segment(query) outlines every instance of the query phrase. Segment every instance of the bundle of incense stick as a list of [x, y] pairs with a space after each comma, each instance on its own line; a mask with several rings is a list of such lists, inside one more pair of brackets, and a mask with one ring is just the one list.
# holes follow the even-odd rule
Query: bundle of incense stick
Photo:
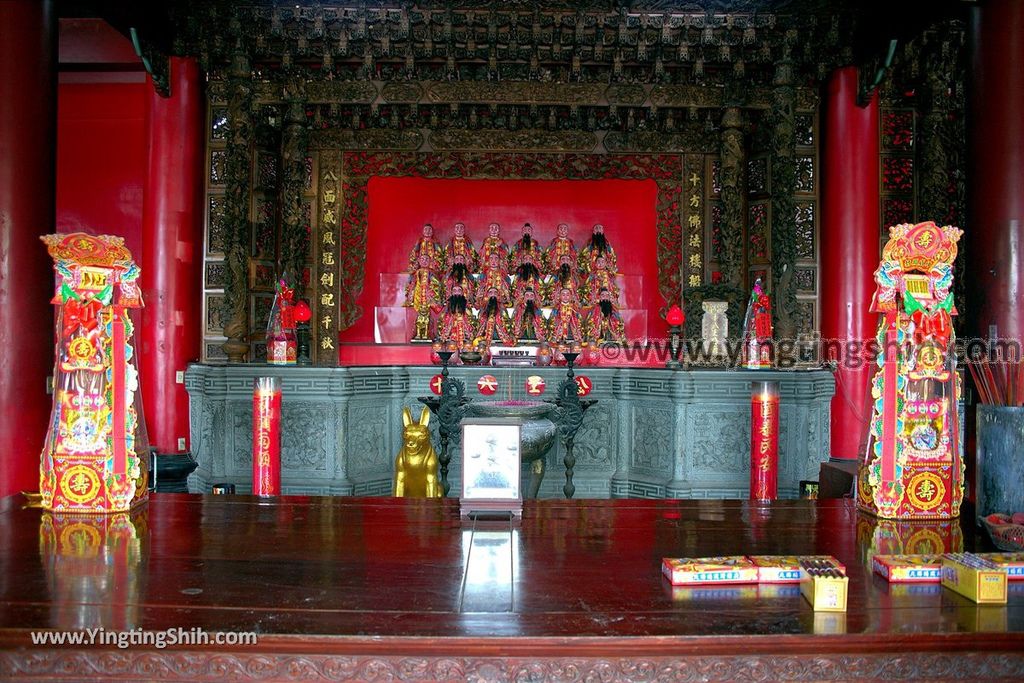
[[810, 574], [815, 574], [816, 571], [823, 570], [836, 570], [841, 576], [843, 574], [834, 563], [827, 560], [817, 559], [811, 559], [809, 558], [800, 560], [801, 567]]
[[980, 402], [984, 404], [1019, 407], [1024, 406], [1024, 358], [1017, 360], [1003, 360], [1001, 350], [996, 352], [994, 361], [987, 358], [968, 361], [967, 365], [979, 394]]
[[828, 568], [805, 568], [805, 570], [809, 576], [816, 577], [841, 578], [846, 575], [837, 568], [832, 567]]

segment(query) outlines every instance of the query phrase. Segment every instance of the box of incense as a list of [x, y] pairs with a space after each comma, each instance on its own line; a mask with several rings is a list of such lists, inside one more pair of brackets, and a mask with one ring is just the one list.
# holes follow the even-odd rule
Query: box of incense
[[845, 568], [835, 557], [824, 555], [816, 556], [751, 556], [750, 560], [758, 569], [758, 583], [799, 583], [803, 576], [802, 566], [834, 567], [845, 573]]
[[978, 553], [977, 556], [990, 561], [997, 565], [1006, 569], [1008, 581], [1024, 581], [1024, 553], [1017, 552], [1015, 553]]
[[815, 611], [845, 612], [847, 604], [848, 584], [848, 577], [838, 569], [833, 567], [825, 568], [804, 567], [804, 577], [800, 582], [801, 593]]
[[892, 583], [918, 582], [925, 583], [939, 583], [941, 579], [941, 556], [930, 554], [918, 554], [916, 555], [875, 555], [872, 562], [873, 570]]
[[757, 567], [745, 556], [728, 556], [726, 557], [691, 558], [663, 558], [662, 573], [668, 578], [672, 585], [694, 585], [756, 583], [758, 575]]
[[1005, 604], [1007, 600], [1007, 570], [986, 559], [970, 553], [947, 553], [942, 556], [942, 585], [960, 594], [977, 603], [988, 603]]

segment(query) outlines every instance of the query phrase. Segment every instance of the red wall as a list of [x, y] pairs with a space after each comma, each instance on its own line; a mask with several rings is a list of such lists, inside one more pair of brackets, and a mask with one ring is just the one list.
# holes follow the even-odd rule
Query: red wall
[[82, 232], [123, 236], [137, 263], [144, 267], [141, 234], [143, 190], [146, 173], [145, 83], [112, 83], [74, 84], [60, 83], [58, 91], [57, 198], [56, 227], [59, 232]]
[[652, 180], [477, 180], [400, 177], [374, 177], [368, 183], [367, 198], [369, 206], [365, 287], [358, 301], [364, 315], [340, 337], [343, 342], [373, 342], [373, 313], [379, 299], [379, 274], [406, 272], [409, 252], [422, 232], [423, 223], [432, 223], [437, 241], [444, 243], [452, 236], [454, 222], [463, 222], [477, 249], [486, 235], [488, 223], [497, 222], [502, 226], [502, 237], [510, 244], [521, 236], [521, 226], [527, 221], [534, 227], [534, 236], [546, 247], [555, 236], [557, 223], [566, 222], [578, 249], [588, 240], [594, 223], [601, 223], [618, 259], [618, 269], [625, 275], [644, 275], [644, 297], [648, 304], [648, 329], [652, 335], [663, 334], [663, 326], [656, 313], [663, 304], [657, 288], [656, 233], [656, 206], [657, 184]]

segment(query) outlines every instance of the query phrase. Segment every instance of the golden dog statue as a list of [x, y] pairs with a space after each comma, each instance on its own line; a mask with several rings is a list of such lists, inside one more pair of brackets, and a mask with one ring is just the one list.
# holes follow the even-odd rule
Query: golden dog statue
[[393, 491], [395, 497], [441, 497], [442, 493], [438, 480], [438, 459], [432, 444], [428, 427], [430, 415], [429, 408], [424, 407], [418, 423], [414, 422], [410, 409], [406, 406], [403, 410], [403, 444], [396, 458]]

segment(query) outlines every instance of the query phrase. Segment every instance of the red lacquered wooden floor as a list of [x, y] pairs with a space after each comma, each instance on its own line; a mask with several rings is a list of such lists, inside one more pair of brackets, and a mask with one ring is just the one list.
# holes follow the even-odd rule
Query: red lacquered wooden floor
[[[865, 558], [876, 552], [992, 549], [970, 524], [885, 525], [857, 514], [849, 501], [784, 501], [761, 507], [741, 501], [541, 500], [526, 503], [521, 523], [460, 521], [457, 501], [288, 497], [263, 501], [245, 496], [159, 495], [131, 517], [70, 518], [26, 508], [0, 513], [0, 678], [90, 679], [431, 680], [868, 680], [878, 679], [1017, 680], [1024, 676], [1024, 585], [1012, 585], [1007, 606], [980, 606], [939, 587], [892, 586], [871, 572]], [[814, 613], [795, 587], [672, 588], [660, 573], [661, 558], [735, 554], [832, 554], [847, 566], [851, 586], [846, 614]], [[193, 644], [173, 647], [33, 644], [32, 631], [79, 632], [100, 628], [108, 631], [190, 629], [257, 633], [258, 643], [247, 645]]]

